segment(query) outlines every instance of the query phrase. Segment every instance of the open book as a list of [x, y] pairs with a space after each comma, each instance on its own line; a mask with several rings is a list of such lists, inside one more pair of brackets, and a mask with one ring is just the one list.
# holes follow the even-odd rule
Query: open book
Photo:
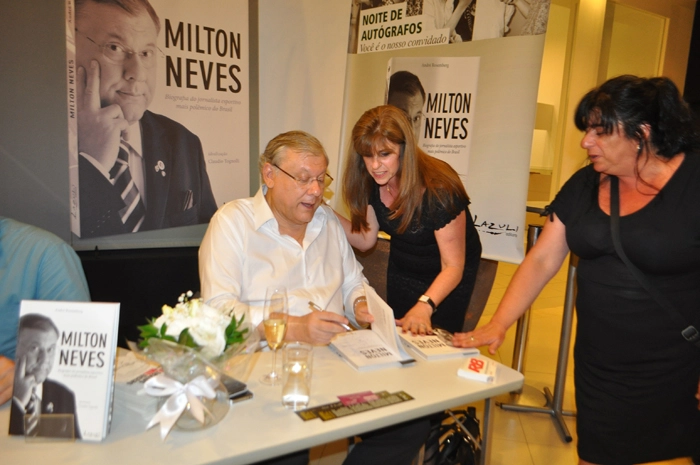
[[359, 371], [363, 371], [408, 365], [416, 362], [403, 348], [395, 324], [395, 320], [392, 309], [386, 304], [371, 286], [365, 284], [365, 291], [369, 310], [375, 319], [371, 329], [351, 331], [337, 335], [330, 343], [330, 348], [340, 355], [345, 361]]

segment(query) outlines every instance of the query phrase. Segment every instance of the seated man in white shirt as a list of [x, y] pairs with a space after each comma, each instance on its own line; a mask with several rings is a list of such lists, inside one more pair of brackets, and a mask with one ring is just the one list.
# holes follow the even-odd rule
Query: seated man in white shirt
[[[254, 197], [229, 202], [218, 210], [212, 219], [200, 247], [199, 258], [202, 297], [206, 300], [228, 293], [245, 302], [264, 302], [267, 286], [280, 285], [287, 287], [290, 314], [286, 339], [321, 344], [328, 344], [332, 337], [345, 330], [340, 323], [347, 324], [349, 318], [354, 320], [354, 310], [366, 307], [363, 285], [366, 280], [340, 225], [331, 209], [322, 203], [326, 179], [327, 156], [320, 143], [312, 136], [299, 131], [281, 134], [270, 142], [259, 163], [264, 184]], [[257, 326], [262, 322], [261, 305], [252, 305], [251, 322]], [[309, 306], [311, 300], [326, 312], [313, 312]]]
[[[263, 185], [253, 198], [231, 201], [219, 209], [212, 219], [199, 250], [201, 293], [205, 301], [228, 293], [241, 302], [264, 302], [267, 286], [286, 285], [289, 304], [289, 320], [285, 340], [296, 340], [324, 346], [337, 334], [346, 330], [341, 326], [350, 320], [359, 325], [367, 323], [361, 315], [368, 316], [363, 286], [366, 281], [340, 223], [331, 209], [323, 203], [323, 194], [327, 181], [331, 180], [327, 174], [328, 158], [320, 142], [308, 133], [294, 131], [278, 135], [269, 142], [259, 161]], [[419, 419], [363, 435], [363, 441], [354, 447], [344, 464], [409, 465], [428, 435], [430, 423], [425, 419]], [[308, 463], [308, 455], [305, 451], [267, 463]], [[252, 311], [251, 322], [260, 328], [263, 317], [261, 311]], [[326, 311], [314, 312], [309, 305], [310, 300]]]

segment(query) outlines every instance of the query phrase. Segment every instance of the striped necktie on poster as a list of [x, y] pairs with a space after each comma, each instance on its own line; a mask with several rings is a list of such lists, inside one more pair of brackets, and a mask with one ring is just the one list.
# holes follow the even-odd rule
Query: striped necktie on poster
[[123, 223], [129, 232], [137, 232], [141, 226], [145, 218], [146, 209], [139, 191], [132, 178], [128, 164], [129, 154], [133, 149], [123, 138], [120, 142], [120, 147], [117, 159], [114, 166], [110, 171], [111, 182], [115, 187], [124, 201], [126, 206], [119, 211]]
[[32, 391], [31, 397], [27, 405], [25, 410], [26, 414], [25, 421], [25, 435], [28, 436], [35, 435], [39, 420], [39, 416], [41, 412], [41, 401], [34, 391]]

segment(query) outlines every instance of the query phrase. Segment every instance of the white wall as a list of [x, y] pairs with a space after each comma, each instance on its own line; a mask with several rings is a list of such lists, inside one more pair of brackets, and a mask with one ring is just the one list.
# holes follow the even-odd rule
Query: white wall
[[301, 129], [317, 137], [325, 147], [330, 159], [329, 173], [337, 173], [338, 156], [345, 77], [350, 8], [351, 0], [259, 0], [259, 38], [260, 152], [269, 140], [278, 134], [290, 130]]

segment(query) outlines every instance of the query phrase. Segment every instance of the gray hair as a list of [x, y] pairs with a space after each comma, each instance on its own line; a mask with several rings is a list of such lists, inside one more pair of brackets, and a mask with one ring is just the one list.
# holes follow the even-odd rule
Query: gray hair
[[323, 156], [328, 165], [329, 160], [326, 152], [319, 140], [306, 132], [297, 130], [280, 134], [271, 140], [267, 145], [264, 152], [260, 156], [258, 165], [261, 175], [264, 166], [267, 162], [273, 165], [280, 165], [288, 150], [298, 152], [310, 153], [315, 156]]

